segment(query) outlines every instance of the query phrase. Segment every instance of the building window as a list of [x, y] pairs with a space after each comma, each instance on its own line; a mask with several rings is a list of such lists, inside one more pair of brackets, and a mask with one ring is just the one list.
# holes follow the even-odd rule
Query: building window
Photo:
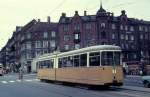
[[27, 54], [27, 59], [31, 59], [32, 58], [32, 54], [33, 53], [29, 52]]
[[67, 50], [69, 50], [69, 45], [64, 45], [64, 49]]
[[125, 28], [126, 32], [128, 30], [128, 26], [126, 24]]
[[48, 48], [48, 41], [43, 41], [43, 48]]
[[130, 28], [130, 31], [134, 31], [134, 27], [132, 25]]
[[133, 54], [135, 56], [133, 56], [135, 60], [137, 57], [137, 55], [135, 54]]
[[44, 38], [48, 38], [48, 32], [44, 32], [43, 35]]
[[26, 48], [26, 44], [22, 44], [21, 47], [21, 51], [25, 50]]
[[127, 44], [125, 44], [127, 50], [129, 47], [129, 45]]
[[123, 40], [124, 38], [124, 33], [123, 35], [122, 33], [120, 38]]
[[127, 36], [126, 34], [125, 39], [128, 40], [128, 35]]
[[51, 37], [56, 37], [56, 32], [55, 31], [51, 31]]
[[105, 28], [106, 26], [106, 24], [105, 23], [101, 23], [101, 28]]
[[86, 31], [87, 30], [91, 29], [91, 24], [89, 23], [87, 23], [85, 29], [86, 27]]
[[31, 49], [31, 42], [27, 42], [26, 45], [26, 49]]
[[116, 25], [114, 24], [112, 24], [112, 29], [116, 29]]
[[132, 47], [130, 48], [135, 49], [135, 45], [134, 44], [130, 46]]
[[131, 36], [131, 40], [133, 41], [134, 40], [134, 36], [132, 34]]
[[22, 41], [25, 39], [24, 34], [21, 38], [21, 42]]
[[69, 41], [70, 40], [70, 36], [68, 35], [64, 35], [64, 41]]
[[80, 35], [76, 33], [75, 36], [76, 41], [77, 40], [80, 39]]
[[148, 34], [145, 34], [145, 38], [147, 41], [148, 37]]
[[106, 37], [106, 32], [104, 31], [102, 32], [101, 33], [101, 38], [105, 39]]
[[56, 44], [54, 40], [53, 40], [51, 41], [50, 42], [50, 46], [52, 47], [56, 47]]
[[80, 30], [80, 26], [78, 25], [74, 25], [74, 30], [80, 31], [78, 30]]
[[148, 32], [148, 29], [145, 25], [145, 32]]
[[121, 45], [122, 50], [123, 49], [125, 48], [123, 42]]
[[123, 30], [123, 25], [120, 25], [120, 30]]
[[143, 39], [143, 34], [141, 34], [140, 37], [140, 39]]
[[69, 26], [68, 25], [64, 25], [63, 28], [63, 29], [64, 32], [68, 32], [69, 30]]
[[75, 49], [79, 49], [80, 48], [80, 44], [75, 44]]
[[115, 39], [115, 34], [113, 32], [112, 37], [112, 39]]
[[143, 31], [143, 30], [142, 26], [139, 26], [139, 31]]
[[30, 39], [31, 38], [31, 34], [29, 32], [27, 35], [27, 39]]
[[35, 41], [35, 48], [42, 48], [42, 44], [41, 41]]

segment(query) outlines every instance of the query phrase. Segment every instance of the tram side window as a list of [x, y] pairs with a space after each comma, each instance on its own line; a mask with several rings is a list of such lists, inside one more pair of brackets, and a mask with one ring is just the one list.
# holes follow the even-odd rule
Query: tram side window
[[38, 62], [39, 66], [39, 68], [43, 69], [44, 68], [53, 68], [54, 62], [54, 60], [46, 60]]
[[54, 60], [51, 60], [47, 63], [49, 64], [49, 68], [53, 68], [54, 66]]
[[58, 63], [58, 68], [61, 68], [62, 66], [62, 58], [59, 58]]
[[87, 54], [83, 54], [81, 55], [80, 56], [80, 66], [87, 66]]
[[74, 67], [87, 66], [87, 54], [80, 54], [82, 55], [68, 56], [70, 57], [59, 58], [59, 62], [58, 65], [59, 63], [58, 67], [60, 68], [65, 67]]
[[59, 61], [59, 68], [64, 67], [72, 67], [73, 64], [72, 63], [71, 57], [63, 57], [65, 58], [60, 58]]
[[113, 52], [102, 52], [101, 64], [104, 65], [114, 65], [113, 54]]
[[93, 52], [95, 53], [90, 53], [89, 58], [90, 67], [91, 66], [100, 66], [100, 53], [98, 52]]
[[73, 57], [69, 57], [71, 56], [67, 57], [66, 67], [73, 67]]
[[79, 67], [80, 61], [80, 57], [81, 56], [77, 55], [75, 56], [74, 57], [74, 67]]

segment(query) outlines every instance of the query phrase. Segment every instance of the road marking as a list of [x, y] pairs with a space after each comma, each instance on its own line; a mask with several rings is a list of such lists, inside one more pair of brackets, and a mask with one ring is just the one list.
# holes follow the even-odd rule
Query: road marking
[[0, 83], [6, 84], [9, 83], [22, 82], [28, 82], [41, 81], [38, 79], [27, 79], [21, 80], [17, 79], [19, 80], [15, 80], [5, 81], [0, 81]]
[[21, 80], [16, 80], [17, 82], [21, 82]]
[[41, 81], [38, 79], [33, 79], [33, 81]]
[[9, 81], [10, 83], [14, 83], [16, 81]]
[[24, 80], [28, 82], [34, 81], [32, 80]]
[[7, 84], [9, 82], [5, 81], [1, 81], [2, 83]]

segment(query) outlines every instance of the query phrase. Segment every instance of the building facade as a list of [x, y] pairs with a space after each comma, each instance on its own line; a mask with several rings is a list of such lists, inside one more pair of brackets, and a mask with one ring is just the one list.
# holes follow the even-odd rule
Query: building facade
[[[121, 11], [121, 15], [119, 16], [114, 16], [114, 14], [110, 12], [107, 12], [101, 5], [99, 10], [93, 15], [87, 15], [87, 11], [84, 11], [84, 15], [82, 16], [79, 15], [78, 11], [75, 11], [75, 13], [73, 17], [68, 17], [67, 18], [66, 13], [62, 13], [62, 14], [57, 24], [50, 21], [50, 17], [47, 18], [47, 22], [41, 22], [39, 18], [38, 21], [34, 20], [31, 21], [26, 25], [22, 27], [17, 27], [15, 32], [13, 34], [12, 38], [8, 41], [6, 45], [1, 51], [1, 62], [6, 63], [5, 61], [7, 60], [7, 64], [18, 64], [14, 66], [26, 66], [28, 71], [32, 70], [31, 69], [31, 62], [33, 58], [42, 54], [46, 53], [50, 53], [56, 50], [58, 50], [62, 52], [91, 46], [98, 45], [105, 45], [103, 44], [112, 45], [116, 45], [121, 47], [122, 49], [123, 57], [122, 55], [123, 62], [126, 62], [129, 66], [130, 68], [134, 68], [133, 69], [129, 71], [133, 71], [138, 72], [142, 67], [144, 71], [145, 66], [142, 64], [141, 66], [141, 61], [145, 64], [149, 64], [148, 66], [149, 68], [150, 63], [149, 63], [150, 59], [150, 21], [139, 20], [134, 18], [129, 18], [126, 13], [125, 10]], [[135, 65], [138, 69], [134, 69]], [[8, 52], [7, 54], [5, 53]]]
[[40, 20], [36, 21], [34, 20], [30, 23], [23, 27], [25, 28], [22, 29], [22, 33], [20, 37], [20, 46], [21, 44], [20, 52], [21, 54], [20, 59], [20, 63], [24, 65], [26, 65], [27, 69], [30, 73], [31, 67], [31, 63], [32, 59], [36, 57], [45, 53], [50, 53], [56, 50], [57, 41], [56, 40], [58, 35], [57, 30], [57, 23], [54, 23], [50, 22], [50, 16], [49, 18], [48, 16], [49, 20], [48, 18], [49, 21], [47, 22], [41, 22]]
[[80, 16], [76, 10], [75, 13], [73, 17], [68, 17], [67, 18], [66, 13], [62, 13], [62, 17], [61, 15], [58, 25], [59, 39], [59, 45], [60, 51], [67, 51], [81, 48], [94, 45], [102, 45], [106, 44], [111, 45], [116, 45], [121, 47], [123, 51], [122, 50], [123, 57], [122, 55], [123, 62], [125, 62], [131, 68], [133, 67], [132, 66], [136, 64], [137, 69], [133, 70], [135, 69], [129, 70], [130, 71], [139, 72], [141, 68], [143, 68], [146, 66], [141, 65], [141, 62], [144, 62], [144, 64], [150, 64], [150, 22], [148, 21], [140, 20], [132, 18], [129, 18], [124, 10], [121, 11], [121, 15], [119, 16], [114, 16], [114, 14], [103, 9], [102, 5], [101, 4], [100, 8], [95, 15], [87, 15], [87, 11], [84, 11], [84, 16]]
[[[21, 66], [24, 67], [27, 72], [31, 72], [31, 63], [32, 59], [36, 57], [37, 56], [41, 55], [45, 53], [50, 53], [56, 50], [57, 48], [57, 39], [58, 34], [57, 27], [57, 23], [52, 22], [50, 21], [50, 17], [47, 17], [47, 22], [41, 22], [39, 18], [38, 21], [34, 20], [30, 21], [29, 23], [22, 27], [17, 26], [16, 29], [16, 31], [14, 31], [12, 36], [7, 43], [5, 47], [1, 50], [1, 60], [3, 61], [2, 64], [4, 64], [9, 67], [15, 72], [19, 72], [18, 71]], [[8, 48], [7, 52], [6, 53], [6, 48]], [[5, 60], [3, 59], [2, 58], [6, 58]], [[7, 58], [8, 61], [6, 61]], [[7, 56], [9, 57], [6, 57]]]

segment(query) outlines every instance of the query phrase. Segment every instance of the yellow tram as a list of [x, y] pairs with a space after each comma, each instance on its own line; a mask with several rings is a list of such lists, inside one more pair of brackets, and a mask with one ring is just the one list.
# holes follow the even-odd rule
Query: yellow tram
[[32, 65], [37, 68], [37, 77], [41, 80], [47, 80], [64, 82], [73, 83], [83, 84], [90, 85], [98, 85], [115, 86], [119, 86], [123, 85], [123, 71], [121, 63], [121, 51], [120, 47], [116, 46], [108, 45], [100, 45], [98, 46], [93, 46], [80, 49], [66, 52], [63, 53], [57, 52], [50, 54], [46, 54], [38, 57], [33, 60]]

